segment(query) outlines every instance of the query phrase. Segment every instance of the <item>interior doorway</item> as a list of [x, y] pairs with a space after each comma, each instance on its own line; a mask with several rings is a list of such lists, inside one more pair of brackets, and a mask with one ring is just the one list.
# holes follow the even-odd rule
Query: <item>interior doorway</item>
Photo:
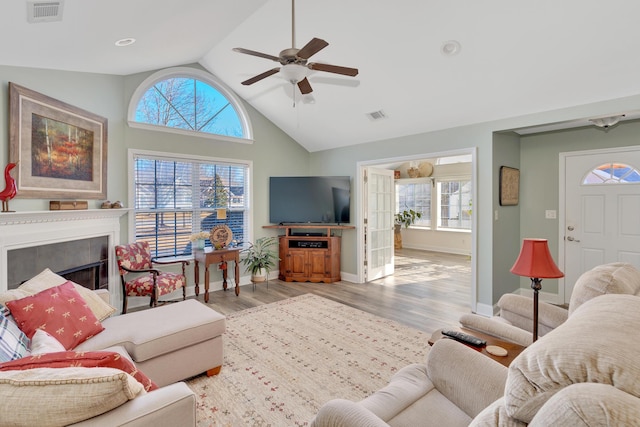
[[[367, 256], [367, 246], [369, 242], [367, 238], [367, 232], [370, 206], [366, 197], [368, 193], [366, 178], [366, 172], [368, 168], [393, 169], [398, 165], [408, 163], [418, 163], [425, 159], [452, 158], [462, 156], [470, 157], [471, 183], [471, 200], [475, 200], [477, 191], [474, 185], [477, 181], [476, 148], [470, 148], [461, 150], [433, 153], [426, 153], [410, 156], [395, 158], [380, 159], [372, 161], [359, 162], [356, 184], [357, 188], [356, 194], [362, 195], [356, 201], [357, 237], [358, 282], [363, 283], [367, 281], [367, 267], [369, 263]], [[471, 221], [471, 232], [464, 233], [469, 240], [471, 276], [469, 286], [470, 309], [475, 312], [477, 303], [476, 252], [476, 216], [476, 212], [469, 206], [469, 214]], [[387, 223], [393, 224], [393, 217], [395, 213], [395, 207], [388, 212]], [[434, 222], [431, 229], [437, 229], [438, 223]]]

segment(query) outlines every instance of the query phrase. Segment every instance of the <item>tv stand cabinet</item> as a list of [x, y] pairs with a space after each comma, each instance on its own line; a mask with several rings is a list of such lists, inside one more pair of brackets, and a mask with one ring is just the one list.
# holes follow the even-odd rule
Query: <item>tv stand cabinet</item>
[[334, 230], [354, 229], [354, 226], [324, 225], [299, 225], [281, 225], [267, 226], [263, 228], [272, 228], [284, 230], [284, 234], [279, 237], [279, 279], [288, 282], [297, 281], [295, 282], [331, 283], [341, 280], [340, 272], [341, 236], [334, 235]]

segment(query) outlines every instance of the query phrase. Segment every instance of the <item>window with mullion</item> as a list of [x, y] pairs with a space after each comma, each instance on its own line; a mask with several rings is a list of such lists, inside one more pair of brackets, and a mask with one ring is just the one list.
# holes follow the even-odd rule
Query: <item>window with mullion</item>
[[438, 228], [445, 229], [445, 228], [466, 230], [471, 228], [471, 189], [471, 180], [450, 180], [448, 181], [441, 181], [437, 182], [439, 202]]
[[[236, 164], [218, 163], [213, 159], [206, 161], [199, 159], [174, 159], [156, 158], [152, 156], [134, 155], [135, 223], [134, 227], [135, 239], [149, 241], [153, 256], [178, 256], [191, 254], [190, 234], [201, 231], [208, 231], [216, 225], [225, 224], [231, 228], [234, 234], [234, 240], [241, 242], [247, 233], [247, 190], [248, 164]], [[220, 208], [226, 208], [228, 213], [226, 220], [217, 220], [216, 210]]]
[[413, 225], [427, 227], [431, 226], [431, 181], [416, 183], [408, 183], [396, 184], [396, 213], [411, 209], [422, 214], [421, 218], [417, 219]]

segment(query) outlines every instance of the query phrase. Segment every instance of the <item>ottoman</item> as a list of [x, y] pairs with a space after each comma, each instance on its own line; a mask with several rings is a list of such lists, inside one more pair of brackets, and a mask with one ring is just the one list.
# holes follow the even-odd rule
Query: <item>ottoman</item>
[[225, 317], [198, 301], [192, 299], [145, 310], [108, 318], [102, 322], [105, 330], [76, 347], [76, 351], [96, 351], [115, 346], [123, 346], [135, 363], [137, 367], [160, 387], [206, 372], [210, 375], [219, 374], [223, 361], [223, 347], [222, 336], [225, 330]]

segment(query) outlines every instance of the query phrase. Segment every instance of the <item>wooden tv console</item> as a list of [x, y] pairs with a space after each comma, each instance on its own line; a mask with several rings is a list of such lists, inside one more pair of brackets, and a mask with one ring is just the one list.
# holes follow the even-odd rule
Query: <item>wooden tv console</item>
[[293, 224], [289, 225], [278, 225], [264, 226], [264, 228], [279, 229], [284, 230], [284, 234], [279, 237], [279, 279], [288, 282], [297, 281], [295, 282], [331, 283], [341, 280], [340, 271], [341, 236], [333, 235], [334, 230], [354, 229], [354, 226], [326, 225], [310, 225]]

